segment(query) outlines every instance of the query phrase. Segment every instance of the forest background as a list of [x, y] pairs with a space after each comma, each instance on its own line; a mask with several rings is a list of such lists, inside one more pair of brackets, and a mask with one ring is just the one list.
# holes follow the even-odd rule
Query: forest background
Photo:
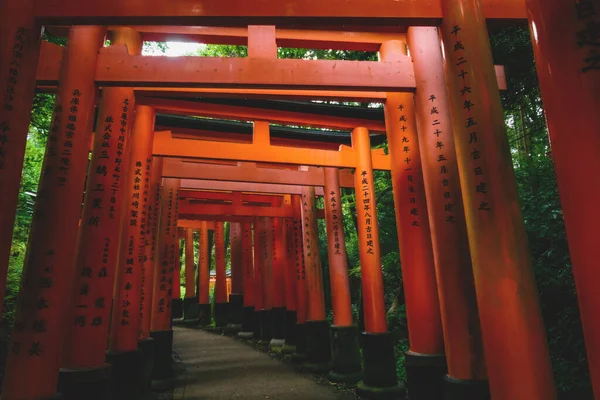
[[[589, 376], [573, 277], [550, 147], [528, 31], [520, 26], [493, 31], [491, 39], [494, 64], [505, 65], [508, 88], [502, 95], [508, 139], [510, 143], [513, 160], [535, 273], [557, 386], [562, 398], [591, 399]], [[34, 203], [50, 124], [54, 100], [54, 95], [38, 93], [35, 98], [27, 144], [18, 208], [14, 231], [3, 322], [0, 328], [0, 365], [3, 365], [19, 287]], [[397, 346], [397, 368], [399, 379], [404, 380], [404, 352], [409, 348], [392, 189], [389, 172], [376, 172], [375, 183], [381, 246], [382, 264], [389, 329], [395, 335]], [[355, 215], [355, 197], [353, 191], [345, 190], [342, 197], [345, 233], [354, 316], [359, 320], [361, 297], [360, 264]], [[279, 58], [298, 58], [352, 60], [377, 60], [376, 53], [280, 48]], [[247, 47], [208, 45], [200, 47], [196, 56], [247, 56]], [[327, 250], [324, 221], [319, 222], [320, 251], [323, 270], [326, 304], [331, 305], [330, 298]], [[145, 43], [145, 49], [155, 53], [166, 52], [166, 43]], [[46, 39], [65, 46], [65, 40], [46, 35]], [[356, 107], [373, 107], [377, 105], [352, 103]]]

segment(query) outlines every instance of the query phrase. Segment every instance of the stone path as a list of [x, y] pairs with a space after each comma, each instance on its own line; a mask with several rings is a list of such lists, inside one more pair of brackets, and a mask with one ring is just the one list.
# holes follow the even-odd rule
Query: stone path
[[277, 360], [245, 343], [232, 338], [197, 329], [174, 327], [174, 346], [175, 358], [179, 365], [180, 372], [177, 386], [173, 394], [173, 399], [198, 400], [258, 399], [355, 400], [354, 396], [349, 393], [340, 391], [334, 387], [317, 383], [310, 374], [298, 372], [291, 366]]

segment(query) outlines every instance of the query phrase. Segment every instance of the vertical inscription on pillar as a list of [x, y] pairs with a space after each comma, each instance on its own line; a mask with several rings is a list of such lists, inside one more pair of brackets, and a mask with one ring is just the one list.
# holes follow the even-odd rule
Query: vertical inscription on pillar
[[148, 257], [146, 251], [147, 247], [150, 246], [152, 232], [151, 231], [152, 217], [150, 214], [150, 178], [152, 166], [152, 159], [151, 157], [146, 160], [145, 174], [144, 174], [142, 200], [142, 209], [140, 225], [140, 238], [138, 246], [138, 261], [140, 264], [142, 271], [140, 294], [140, 315], [143, 320], [144, 317], [144, 303], [146, 296], [147, 265]]
[[[401, 104], [397, 107], [401, 114], [400, 115], [399, 120], [402, 124], [400, 128], [402, 137], [402, 150], [404, 153], [404, 160], [406, 175], [408, 183], [408, 191], [409, 201], [411, 205], [409, 212], [410, 212], [411, 226], [414, 227], [421, 227], [421, 210], [419, 210], [417, 198], [420, 194], [418, 193], [414, 184], [415, 179], [412, 166], [414, 162], [413, 157], [414, 150], [419, 150], [417, 149], [413, 149], [413, 146], [419, 146], [415, 143], [413, 143], [410, 137], [413, 132], [410, 132], [410, 124], [408, 124], [408, 118], [413, 116], [407, 116], [405, 112], [405, 106]], [[365, 194], [365, 198], [363, 201], [369, 200]], [[413, 137], [417, 137], [414, 134]]]
[[453, 39], [452, 45], [448, 52], [450, 55], [449, 63], [454, 63], [458, 72], [454, 78], [459, 80], [458, 86], [462, 105], [462, 120], [468, 140], [469, 149], [471, 161], [471, 173], [475, 175], [475, 192], [478, 197], [478, 210], [484, 212], [492, 211], [488, 198], [488, 193], [490, 189], [488, 183], [483, 180], [484, 173], [482, 159], [484, 155], [481, 151], [482, 146], [480, 144], [481, 139], [478, 129], [478, 123], [474, 114], [474, 110], [481, 105], [473, 103], [471, 95], [473, 82], [467, 68], [469, 61], [465, 56], [465, 48], [461, 36], [462, 28], [458, 25], [454, 25], [451, 31], [451, 35]]
[[[79, 110], [79, 104], [81, 93], [79, 89], [75, 89], [72, 93], [72, 96], [69, 108], [69, 113], [65, 122], [65, 134], [66, 136], [61, 148], [59, 169], [60, 173], [58, 180], [58, 186], [64, 186], [66, 185], [70, 168], [72, 156], [72, 149], [73, 145], [72, 140], [75, 134], [77, 121], [77, 117]], [[60, 117], [56, 119], [60, 122]]]
[[[315, 201], [309, 198], [307, 194], [302, 194], [302, 201], [304, 212], [304, 218], [303, 222], [304, 226], [304, 238], [306, 253], [306, 259], [312, 258], [313, 254], [313, 239], [311, 236], [310, 227], [311, 223], [309, 215], [312, 211], [312, 201]], [[305, 270], [304, 275], [305, 277]]]
[[296, 276], [297, 280], [306, 280], [306, 275], [305, 266], [303, 260], [303, 256], [302, 227], [301, 229], [302, 220], [296, 219], [296, 217], [293, 221], [294, 243], [295, 247], [296, 271]]
[[334, 235], [334, 255], [341, 255], [340, 235], [339, 212], [338, 206], [336, 198], [336, 192], [332, 190], [329, 194], [330, 196], [329, 200], [332, 212], [332, 223]]
[[372, 210], [372, 206], [370, 203], [371, 199], [371, 195], [369, 178], [369, 174], [364, 169], [361, 173], [361, 178], [362, 204], [363, 202], [362, 209], [363, 215], [365, 219], [366, 254], [374, 254], [373, 224], [372, 217], [373, 212]]
[[596, 4], [594, 0], [577, 0], [574, 2], [578, 25], [578, 32], [576, 32], [576, 44], [584, 52], [581, 69], [582, 73], [586, 73], [590, 71], [600, 71], [600, 23], [597, 13], [600, 11], [596, 9]]
[[172, 291], [170, 288], [168, 279], [169, 275], [169, 262], [170, 244], [168, 239], [171, 234], [171, 222], [173, 215], [173, 200], [176, 192], [171, 188], [167, 194], [168, 203], [167, 204], [167, 217], [165, 221], [165, 239], [163, 245], [160, 269], [159, 270], [159, 288], [158, 286], [159, 293], [156, 300], [158, 302], [157, 313], [165, 313], [168, 308], [170, 308], [170, 299]]
[[430, 117], [430, 121], [433, 133], [436, 137], [435, 144], [435, 149], [438, 153], [437, 157], [437, 161], [439, 165], [440, 183], [443, 189], [443, 195], [445, 200], [444, 211], [446, 213], [445, 222], [450, 223], [455, 223], [456, 221], [455, 217], [456, 205], [454, 201], [452, 192], [449, 188], [453, 187], [448, 175], [448, 160], [446, 157], [446, 153], [448, 144], [444, 142], [444, 135], [447, 133], [441, 130], [441, 123], [437, 117], [439, 113], [437, 101], [437, 97], [435, 94], [431, 94], [428, 99], [430, 103], [430, 109], [429, 113]]
[[[21, 70], [21, 63], [27, 32], [24, 27], [20, 27], [16, 30], [13, 42], [12, 54], [12, 58], [9, 65], [8, 74], [8, 78], [6, 82], [1, 82], [0, 84], [5, 85], [5, 97], [3, 100], [3, 108], [7, 111], [12, 111], [14, 106], [13, 101], [16, 94], [16, 90]], [[7, 121], [0, 121], [0, 170], [3, 170], [6, 155], [4, 147], [10, 139], [11, 129]]]

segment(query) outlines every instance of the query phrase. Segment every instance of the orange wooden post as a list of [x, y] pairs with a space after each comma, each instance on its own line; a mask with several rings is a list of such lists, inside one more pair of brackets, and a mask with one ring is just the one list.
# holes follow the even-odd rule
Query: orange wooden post
[[272, 227], [273, 222], [272, 218], [266, 217], [259, 217], [259, 245], [254, 249], [260, 253], [261, 271], [260, 276], [262, 280], [261, 290], [262, 296], [262, 307], [260, 313], [260, 341], [266, 345], [268, 345], [273, 336], [273, 313], [274, 295], [273, 272], [273, 263], [272, 256], [273, 250]]
[[292, 207], [295, 215], [293, 221], [293, 234], [295, 261], [294, 265], [296, 282], [296, 303], [297, 309], [296, 316], [296, 320], [295, 351], [292, 357], [295, 362], [303, 362], [306, 358], [306, 341], [305, 326], [307, 319], [307, 301], [308, 303], [306, 276], [306, 272], [304, 260], [304, 244], [303, 233], [302, 208], [302, 199], [301, 195], [292, 195]]
[[163, 189], [161, 201], [160, 219], [158, 233], [156, 262], [154, 279], [151, 328], [151, 336], [154, 340], [155, 348], [154, 366], [152, 379], [164, 379], [172, 376], [172, 356], [173, 332], [171, 328], [171, 309], [173, 277], [176, 264], [175, 260], [179, 255], [177, 251], [177, 223], [180, 179], [165, 178], [163, 182]]
[[273, 323], [273, 338], [270, 344], [271, 347], [281, 348], [285, 342], [285, 319], [286, 315], [285, 272], [287, 259], [285, 237], [285, 226], [283, 218], [272, 218], [271, 236], [272, 240], [272, 265], [273, 287], [273, 309], [272, 313]]
[[596, 397], [600, 397], [600, 324], [597, 317], [600, 312], [600, 297], [597, 293], [598, 272], [597, 261], [600, 257], [600, 249], [595, 238], [599, 216], [600, 186], [595, 182], [600, 166], [597, 154], [600, 138], [598, 134], [600, 101], [598, 94], [600, 86], [600, 52], [598, 48], [598, 26], [600, 18], [600, 3], [596, 0], [582, 0], [575, 2], [547, 1], [543, 2], [528, 0], [527, 5], [530, 29], [545, 114], [552, 146], [552, 155], [555, 165], [562, 206], [579, 303], [592, 386]]
[[[19, 296], [14, 328], [12, 333], [2, 394], [5, 399], [42, 398], [53, 396], [56, 392], [60, 358], [60, 350], [66, 328], [67, 307], [70, 303], [75, 271], [76, 247], [78, 228], [93, 115], [93, 109], [96, 92], [94, 74], [97, 55], [106, 31], [100, 27], [77, 27], [69, 31], [69, 45], [66, 49], [61, 70], [61, 83], [52, 121], [52, 126], [43, 165], [23, 273], [23, 283]], [[107, 337], [107, 315], [96, 328], [104, 331]], [[104, 360], [104, 348], [99, 350], [97, 365], [102, 365]], [[74, 326], [78, 321], [70, 319], [67, 325]], [[111, 307], [108, 299], [105, 307]], [[95, 299], [90, 299], [93, 307]], [[107, 311], [98, 307], [97, 311]]]
[[404, 392], [404, 388], [397, 383], [396, 372], [396, 360], [394, 352], [394, 343], [391, 335], [387, 330], [386, 313], [383, 294], [383, 285], [376, 203], [369, 132], [366, 128], [355, 128], [352, 133], [352, 146], [356, 154], [355, 186], [356, 196], [358, 232], [364, 311], [365, 330], [363, 346], [364, 368], [364, 379], [358, 383], [357, 390], [367, 396], [374, 392], [384, 392], [391, 396], [399, 396]]
[[252, 240], [252, 224], [248, 222], [244, 222], [242, 225], [242, 255], [243, 277], [243, 299], [244, 305], [242, 319], [242, 330], [237, 335], [243, 338], [253, 338], [255, 329], [254, 322], [255, 303], [254, 296], [254, 266]]
[[8, 266], [23, 163], [35, 85], [36, 68], [40, 51], [41, 28], [34, 20], [34, 1], [30, 0], [19, 2], [8, 0], [1, 0], [0, 6], [0, 69], [0, 126], [0, 195], [0, 299], [4, 299]]
[[201, 228], [199, 232], [199, 268], [198, 277], [199, 283], [198, 288], [199, 292], [198, 296], [199, 308], [199, 317], [201, 325], [208, 325], [211, 321], [211, 306], [209, 297], [210, 281], [210, 269], [209, 236], [208, 221], [202, 221]]
[[329, 328], [329, 323], [326, 319], [322, 269], [319, 250], [319, 240], [316, 213], [315, 191], [314, 187], [305, 187], [302, 191], [302, 202], [301, 213], [304, 242], [303, 246], [305, 266], [307, 301], [307, 320], [305, 324], [305, 328], [307, 359], [305, 365], [310, 371], [321, 372], [328, 371], [331, 359], [331, 348]]
[[181, 260], [181, 235], [182, 229], [177, 227], [177, 238], [175, 242], [175, 254], [174, 258], [175, 264], [173, 274], [172, 296], [171, 309], [171, 315], [172, 319], [181, 319], [183, 316], [183, 302], [181, 298], [181, 267], [182, 269]]
[[[285, 325], [285, 343], [282, 349], [283, 353], [293, 353], [295, 345], [297, 314], [296, 261], [294, 233], [293, 218], [286, 218], [284, 221], [285, 247], [285, 301], [286, 306]], [[291, 195], [289, 195], [289, 202], [291, 207]]]
[[254, 310], [255, 308], [254, 317], [254, 337], [259, 340], [261, 336], [261, 316], [264, 306], [263, 282], [264, 264], [263, 255], [261, 250], [262, 244], [261, 234], [262, 230], [261, 218], [257, 218], [254, 223], [253, 238], [253, 250], [254, 272]]
[[[487, 378], [469, 247], [459, 175], [441, 52], [439, 46], [437, 28], [410, 27], [409, 43], [414, 64], [418, 87], [416, 99], [418, 125], [422, 127], [415, 144], [420, 145], [422, 168], [430, 222], [432, 229], [432, 239], [444, 333], [449, 378], [468, 381], [466, 397], [489, 397]], [[409, 386], [409, 392], [420, 391], [425, 399], [431, 396], [432, 385], [419, 378], [418, 368], [414, 368], [415, 382], [424, 382], [416, 390]], [[394, 43], [387, 43], [381, 48], [391, 57], [406, 48], [403, 42], [401, 49]], [[423, 365], [418, 354], [409, 353], [410, 360], [415, 360], [415, 365]], [[410, 129], [411, 140], [416, 139], [414, 129]], [[431, 354], [413, 349], [414, 353]], [[441, 346], [435, 348], [438, 353], [443, 351]], [[412, 111], [410, 120], [415, 120]]]
[[457, 155], [474, 275], [491, 394], [492, 398], [511, 398], [552, 399], [556, 396], [544, 329], [518, 196], [497, 84], [495, 77], [487, 31], [479, 0], [443, 0], [442, 5], [444, 17], [442, 31], [446, 70]]
[[141, 315], [143, 284], [143, 269], [146, 253], [146, 230], [152, 161], [152, 148], [154, 133], [155, 111], [150, 107], [137, 105], [129, 146], [129, 158], [126, 177], [123, 181], [124, 193], [121, 203], [124, 213], [121, 223], [120, 246], [118, 258], [109, 347], [107, 359], [113, 367], [113, 388], [115, 397], [124, 396], [130, 398], [140, 397], [142, 386], [149, 390], [150, 376], [146, 376], [146, 381], [142, 384], [142, 375], [136, 372], [148, 364], [139, 348], [139, 334], [141, 327]]
[[197, 322], [199, 315], [199, 304], [196, 291], [196, 266], [194, 260], [194, 230], [191, 228], [185, 228], [185, 265], [186, 287], [186, 293], [183, 302], [183, 314], [184, 320], [188, 323], [193, 323]]
[[[241, 222], [230, 222], [230, 246], [231, 268], [231, 293], [229, 297], [229, 310], [228, 314], [229, 322], [237, 329], [241, 329], [243, 317], [243, 309], [244, 305], [243, 294], [244, 271], [243, 264], [243, 231]], [[239, 195], [241, 201], [241, 192]]]
[[357, 383], [362, 377], [362, 362], [359, 348], [357, 327], [353, 323], [351, 306], [350, 287], [348, 273], [348, 266], [343, 225], [343, 214], [341, 208], [341, 192], [339, 180], [339, 172], [337, 168], [324, 168], [325, 185], [324, 192], [325, 213], [327, 236], [332, 305], [334, 324], [331, 328], [333, 332], [333, 360], [332, 367], [328, 375], [330, 380], [340, 382]]
[[225, 326], [227, 323], [228, 300], [227, 302], [227, 284], [225, 252], [224, 233], [224, 222], [215, 222], [215, 259], [216, 271], [215, 296], [215, 300], [213, 317], [217, 327]]

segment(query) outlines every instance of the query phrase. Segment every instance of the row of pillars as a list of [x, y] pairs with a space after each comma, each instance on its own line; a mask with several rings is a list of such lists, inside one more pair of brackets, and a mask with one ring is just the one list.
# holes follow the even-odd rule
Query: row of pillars
[[[411, 348], [407, 356], [408, 391], [416, 399], [427, 381], [434, 391], [431, 374], [447, 367], [444, 392], [452, 398], [503, 398], [554, 399], [556, 395], [511, 162], [485, 25], [479, 0], [444, 0], [442, 29], [410, 27], [407, 34], [417, 82], [417, 94], [388, 94], [386, 115]], [[58, 385], [67, 398], [92, 398], [103, 394], [111, 381], [122, 398], [134, 398], [151, 378], [166, 378], [170, 374], [172, 337], [171, 309], [177, 242], [177, 180], [166, 180], [160, 190], [160, 161], [151, 156], [153, 109], [136, 105], [132, 88], [105, 88], [100, 104], [91, 162], [87, 170], [88, 141], [94, 120], [96, 58], [106, 36], [104, 27], [73, 27], [69, 34], [30, 237], [3, 388], [3, 399], [39, 399], [55, 397]], [[567, 8], [559, 1], [527, 0], [532, 35], [571, 251], [593, 384], [597, 392], [600, 379], [597, 312], [600, 300], [595, 292], [597, 247], [592, 237], [597, 214], [598, 185], [590, 187], [583, 177], [598, 170], [597, 159], [598, 57], [589, 35], [598, 11], [597, 1], [582, 0]], [[33, 17], [33, 2], [1, 1], [0, 113], [0, 260], [3, 291], [9, 248], [39, 52], [40, 29]], [[383, 303], [374, 193], [367, 132], [359, 127], [352, 136], [357, 154], [356, 182], [365, 316], [364, 387], [376, 387], [392, 373], [376, 369], [391, 363]], [[301, 220], [304, 264], [301, 269], [307, 301], [297, 289], [297, 327], [303, 324], [307, 358], [317, 342], [309, 339], [325, 328], [318, 254], [312, 251], [316, 231], [310, 225], [310, 194], [301, 199]], [[127, 45], [129, 54], [139, 54], [142, 40], [135, 31], [125, 28], [117, 31], [112, 43]], [[391, 42], [382, 46], [381, 59], [390, 60], [407, 50], [403, 43]], [[254, 296], [254, 310], [263, 310], [270, 300]], [[264, 265], [254, 265], [254, 276], [269, 273]], [[573, 91], [582, 101], [563, 103]], [[395, 378], [380, 386], [395, 389]], [[306, 320], [298, 313], [305, 303]], [[138, 368], [152, 360], [154, 368]], [[334, 305], [345, 300], [336, 294]]]

